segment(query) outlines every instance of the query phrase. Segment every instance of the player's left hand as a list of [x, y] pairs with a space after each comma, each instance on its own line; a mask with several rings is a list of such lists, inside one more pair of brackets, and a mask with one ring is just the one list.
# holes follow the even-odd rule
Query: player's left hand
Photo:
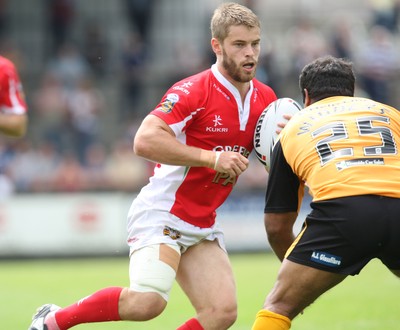
[[286, 125], [288, 121], [292, 118], [292, 115], [290, 114], [284, 114], [283, 116], [286, 121], [285, 122], [281, 122], [277, 123], [278, 129], [277, 128], [276, 132], [278, 135]]

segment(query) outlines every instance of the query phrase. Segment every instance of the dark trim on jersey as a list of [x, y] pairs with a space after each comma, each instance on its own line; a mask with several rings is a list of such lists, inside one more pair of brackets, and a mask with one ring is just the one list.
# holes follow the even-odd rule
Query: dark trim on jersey
[[298, 177], [292, 170], [286, 160], [279, 139], [274, 147], [271, 159], [271, 163], [265, 199], [265, 204], [264, 213], [271, 213], [297, 212], [299, 204], [299, 194], [298, 194], [301, 184]]

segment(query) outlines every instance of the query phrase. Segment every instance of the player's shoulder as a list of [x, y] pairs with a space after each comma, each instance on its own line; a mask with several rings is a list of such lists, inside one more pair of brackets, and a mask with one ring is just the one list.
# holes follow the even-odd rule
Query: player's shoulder
[[3, 84], [6, 81], [8, 81], [9, 77], [15, 77], [16, 73], [16, 69], [14, 63], [9, 59], [0, 55], [0, 80]]
[[204, 71], [191, 75], [179, 80], [172, 85], [169, 90], [169, 93], [173, 92], [183, 97], [187, 96], [187, 97], [195, 95], [197, 93], [204, 93], [204, 84], [207, 84], [212, 70], [204, 70]]
[[14, 69], [15, 67], [15, 66], [13, 62], [9, 59], [5, 57], [0, 55], [0, 68], [5, 69], [3, 68]]

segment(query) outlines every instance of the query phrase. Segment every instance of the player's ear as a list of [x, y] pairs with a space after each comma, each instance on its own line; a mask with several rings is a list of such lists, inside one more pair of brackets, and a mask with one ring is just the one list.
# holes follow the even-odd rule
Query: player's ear
[[216, 55], [218, 55], [222, 54], [221, 44], [220, 43], [218, 39], [214, 38], [212, 38], [211, 41], [211, 45], [213, 50]]
[[305, 89], [303, 91], [303, 99], [304, 107], [307, 107], [308, 106], [312, 103], [308, 93], [308, 91], [309, 90]]

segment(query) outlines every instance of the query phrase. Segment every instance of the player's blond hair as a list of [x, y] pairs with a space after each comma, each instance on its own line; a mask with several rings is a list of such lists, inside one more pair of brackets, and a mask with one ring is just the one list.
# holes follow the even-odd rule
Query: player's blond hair
[[260, 28], [260, 21], [258, 17], [248, 8], [242, 5], [235, 3], [223, 3], [215, 10], [211, 20], [210, 28], [211, 28], [212, 37], [217, 39], [221, 42], [226, 38], [229, 32], [229, 27], [234, 26], [243, 25], [249, 28]]

